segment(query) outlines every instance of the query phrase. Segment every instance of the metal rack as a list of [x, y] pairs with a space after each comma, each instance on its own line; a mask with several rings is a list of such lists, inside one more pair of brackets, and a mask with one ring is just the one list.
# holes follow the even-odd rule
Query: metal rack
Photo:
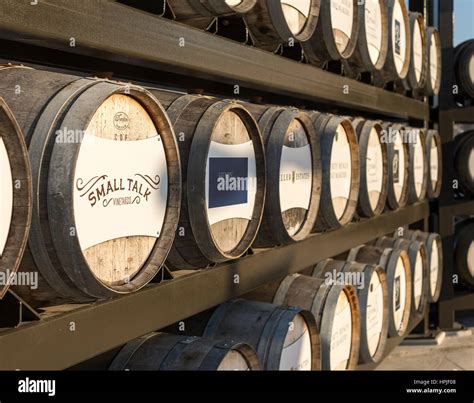
[[[474, 309], [474, 293], [456, 293], [453, 282], [454, 268], [454, 216], [474, 215], [474, 200], [466, 199], [455, 199], [452, 184], [455, 177], [454, 167], [452, 163], [445, 163], [443, 167], [443, 185], [440, 197], [435, 204], [435, 209], [438, 218], [436, 226], [443, 239], [443, 248], [444, 268], [442, 289], [438, 306], [438, 324], [441, 329], [455, 329], [455, 311]], [[474, 107], [461, 108], [455, 105], [452, 89], [455, 82], [454, 63], [443, 63], [443, 68], [439, 107], [437, 112], [441, 139], [443, 144], [443, 156], [450, 156], [454, 155], [454, 123], [474, 123]], [[439, 1], [439, 28], [443, 52], [443, 60], [454, 60], [453, 37], [453, 19], [454, 5], [453, 0]], [[448, 157], [447, 162], [453, 161]]]
[[[368, 117], [408, 120], [412, 125], [427, 126], [429, 119], [428, 104], [225, 39], [110, 1], [86, 0], [73, 2], [64, 0], [42, 0], [36, 5], [9, 0], [0, 3], [0, 47], [3, 59], [63, 70], [74, 70], [84, 74], [99, 74], [113, 71], [115, 77], [186, 89], [198, 89], [228, 97], [250, 98], [258, 96], [269, 102], [347, 113], [363, 113]], [[0, 325], [6, 327], [0, 334], [0, 369], [61, 369], [70, 367], [119, 346], [136, 337], [179, 321], [291, 273], [300, 271], [323, 259], [338, 255], [357, 245], [391, 233], [401, 225], [414, 225], [428, 231], [429, 202], [421, 202], [373, 219], [355, 222], [341, 229], [313, 236], [306, 240], [289, 246], [253, 252], [238, 260], [151, 285], [134, 294], [88, 305], [58, 308], [39, 314], [11, 292], [0, 304], [0, 313], [7, 313]], [[402, 338], [389, 339], [386, 355], [401, 342]], [[179, 38], [185, 38], [185, 46], [179, 47]], [[415, 317], [411, 330], [422, 319]], [[166, 271], [159, 280], [167, 280]], [[76, 46], [70, 46], [73, 37]]]

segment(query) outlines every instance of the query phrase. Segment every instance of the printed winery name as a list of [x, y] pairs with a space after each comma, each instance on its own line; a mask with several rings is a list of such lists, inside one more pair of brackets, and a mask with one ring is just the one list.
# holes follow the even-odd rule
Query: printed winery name
[[299, 172], [293, 171], [291, 172], [285, 173], [281, 173], [280, 176], [280, 182], [287, 182], [292, 181], [290, 182], [294, 183], [299, 180], [307, 180], [311, 178], [311, 173], [307, 172]]
[[[76, 184], [76, 188], [80, 193], [81, 198], [86, 197], [89, 201], [92, 208], [98, 203], [102, 202], [103, 207], [108, 207], [111, 203], [115, 206], [134, 204], [139, 204], [143, 200], [147, 203], [153, 191], [159, 189], [160, 178], [158, 174], [153, 178], [148, 175], [136, 174], [134, 178], [110, 178], [106, 175], [96, 176], [86, 181], [81, 178], [77, 179]], [[133, 194], [125, 197], [110, 197], [117, 192], [127, 192]]]

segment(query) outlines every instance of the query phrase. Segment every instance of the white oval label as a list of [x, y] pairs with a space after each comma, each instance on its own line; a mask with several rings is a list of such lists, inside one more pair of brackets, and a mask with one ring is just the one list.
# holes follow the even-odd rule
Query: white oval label
[[430, 293], [432, 297], [433, 297], [436, 291], [436, 287], [438, 283], [439, 263], [439, 252], [438, 245], [437, 241], [433, 241], [432, 246], [430, 261]]
[[298, 35], [304, 28], [308, 17], [310, 12], [311, 0], [281, 0], [282, 8], [285, 20], [288, 25], [288, 27], [293, 35]]
[[376, 129], [372, 128], [369, 137], [366, 160], [366, 173], [367, 187], [371, 208], [374, 210], [378, 205], [383, 184], [383, 155], [381, 143]]
[[469, 247], [467, 255], [467, 264], [468, 270], [472, 277], [474, 277], [474, 240]]
[[396, 267], [394, 276], [393, 291], [392, 289], [393, 297], [393, 304], [392, 308], [394, 313], [394, 323], [397, 329], [400, 330], [402, 326], [404, 318], [404, 313], [406, 302], [406, 285], [407, 287], [405, 268], [403, 261], [401, 257], [399, 257]]
[[279, 184], [280, 206], [281, 212], [294, 208], [309, 209], [311, 197], [312, 183], [312, 159], [310, 147], [308, 143], [306, 146], [296, 148], [283, 146], [280, 164], [280, 180]]
[[[78, 240], [83, 251], [106, 241], [132, 236], [159, 237], [162, 227], [167, 206], [168, 184], [166, 156], [160, 135], [148, 114], [139, 103], [132, 98], [124, 95], [112, 95], [98, 108], [85, 132], [77, 158], [74, 182], [74, 213]], [[116, 113], [118, 107], [126, 109]]]
[[13, 181], [11, 167], [5, 144], [2, 138], [0, 136], [0, 215], [0, 258], [5, 250], [5, 248], [10, 230], [13, 210]]
[[331, 0], [331, 23], [337, 47], [340, 53], [344, 52], [347, 47], [350, 40], [353, 26], [354, 8], [354, 4], [352, 0]]
[[367, 45], [371, 62], [375, 65], [379, 59], [382, 45], [383, 28], [382, 23], [382, 12], [380, 2], [380, 0], [365, 0], [365, 7], [364, 11], [365, 15], [365, 28]]
[[412, 41], [413, 39], [413, 56], [414, 58], [413, 63], [415, 74], [416, 79], [418, 83], [421, 78], [422, 69], [423, 65], [423, 47], [422, 36], [420, 24], [416, 19], [414, 26], [414, 31]]
[[439, 47], [437, 36], [433, 34], [430, 37], [430, 53], [429, 57], [430, 61], [430, 75], [431, 85], [434, 90], [436, 85], [437, 84], [438, 76], [438, 60], [439, 52], [438, 45]]
[[392, 20], [392, 48], [395, 65], [397, 73], [399, 74], [402, 72], [406, 59], [406, 52], [407, 48], [406, 37], [406, 30], [407, 28], [405, 24], [404, 14], [400, 2], [401, 0], [396, 0], [393, 11]]
[[308, 328], [306, 322], [302, 316], [298, 313], [289, 325], [280, 359], [280, 363], [279, 370], [292, 370], [294, 371], [311, 370], [312, 357], [311, 340]]
[[471, 181], [474, 181], [474, 147], [471, 151], [469, 155], [468, 162], [468, 169], [471, 179]]
[[367, 303], [366, 320], [367, 330], [367, 337], [369, 353], [374, 356], [377, 351], [381, 337], [382, 328], [384, 319], [383, 315], [384, 305], [384, 301], [382, 285], [378, 274], [374, 271], [370, 282]]
[[206, 168], [206, 201], [208, 220], [210, 225], [231, 218], [240, 218], [251, 220], [254, 208], [257, 185], [256, 164], [253, 142], [251, 140], [240, 144], [227, 144], [211, 141]]
[[216, 370], [221, 371], [231, 371], [233, 370], [246, 371], [250, 370], [249, 366], [243, 355], [239, 351], [231, 350], [223, 359]]
[[346, 370], [351, 351], [352, 335], [352, 313], [350, 304], [345, 292], [341, 292], [338, 298], [333, 323], [330, 342], [330, 370]]
[[332, 145], [330, 169], [330, 187], [333, 206], [337, 219], [341, 218], [345, 212], [351, 189], [352, 170], [351, 149], [348, 137], [346, 131], [342, 125], [339, 125]]
[[414, 300], [415, 308], [417, 309], [419, 308], [422, 296], [423, 282], [423, 262], [422, 257], [419, 251], [416, 256], [415, 265], [414, 264], [413, 289]]
[[421, 195], [424, 178], [425, 158], [421, 137], [421, 134], [419, 130], [417, 130], [416, 139], [416, 143], [412, 145], [414, 149], [413, 152], [414, 161], [413, 168], [413, 176], [415, 187], [416, 194], [419, 198]]
[[405, 150], [402, 137], [399, 131], [393, 131], [393, 137], [392, 137], [394, 152], [392, 164], [393, 181], [394, 189], [395, 194], [397, 201], [400, 201], [402, 193], [406, 178], [405, 179], [406, 165], [405, 154]]

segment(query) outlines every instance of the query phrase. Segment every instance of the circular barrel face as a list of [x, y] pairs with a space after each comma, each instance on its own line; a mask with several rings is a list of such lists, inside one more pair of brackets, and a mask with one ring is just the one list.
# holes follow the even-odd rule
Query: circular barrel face
[[382, 8], [379, 0], [365, 0], [365, 7], [364, 11], [366, 39], [370, 59], [373, 65], [376, 65], [379, 59], [383, 43], [383, 27]]
[[350, 358], [352, 345], [352, 315], [350, 303], [345, 292], [341, 292], [338, 298], [333, 320], [333, 324], [330, 341], [330, 370], [346, 370]]
[[95, 277], [105, 284], [110, 286], [126, 284], [136, 275], [149, 257], [162, 228], [166, 210], [168, 193], [167, 164], [161, 137], [148, 113], [137, 101], [128, 95], [116, 94], [111, 96], [98, 108], [84, 132], [76, 163], [73, 195], [75, 220], [77, 236], [83, 255]]
[[398, 202], [401, 199], [403, 192], [405, 181], [408, 179], [405, 177], [406, 171], [406, 162], [407, 164], [403, 140], [403, 138], [399, 130], [394, 130], [390, 128], [390, 132], [391, 130], [394, 151], [392, 165], [393, 179], [393, 183], [395, 195]]
[[339, 125], [332, 145], [330, 167], [330, 188], [334, 211], [337, 219], [340, 219], [343, 215], [346, 209], [350, 195], [351, 190], [352, 172], [352, 167], [351, 148], [346, 130], [343, 125]]
[[474, 54], [472, 54], [469, 61], [469, 74], [471, 81], [472, 85], [474, 85]]
[[439, 59], [440, 45], [439, 40], [437, 35], [433, 34], [430, 37], [430, 41], [429, 50], [430, 48], [429, 57], [429, 62], [430, 76], [431, 86], [434, 90], [436, 88], [438, 80]]
[[351, 39], [353, 26], [354, 14], [358, 10], [354, 10], [354, 2], [351, 0], [331, 0], [331, 24], [337, 49], [342, 54], [347, 48]]
[[423, 285], [423, 261], [422, 256], [420, 251], [418, 251], [416, 256], [413, 273], [413, 290], [415, 310], [419, 308], [422, 297]]
[[279, 370], [306, 370], [310, 371], [311, 369], [312, 358], [311, 339], [309, 331], [305, 319], [299, 314], [297, 314], [289, 325], [288, 332], [285, 338], [280, 360]]
[[414, 149], [413, 152], [414, 161], [413, 166], [413, 178], [417, 197], [421, 197], [425, 173], [425, 154], [423, 148], [423, 144], [421, 138], [421, 133], [419, 130], [415, 130], [415, 138], [413, 146]]
[[474, 146], [470, 151], [467, 163], [468, 171], [470, 175], [471, 182], [474, 183]]
[[437, 137], [433, 136], [431, 143], [430, 150], [428, 150], [430, 157], [430, 176], [432, 184], [432, 188], [436, 190], [438, 180], [439, 170], [439, 163], [438, 159], [439, 151], [439, 146], [440, 146], [437, 142]]
[[435, 294], [438, 282], [439, 262], [439, 251], [438, 242], [435, 240], [433, 240], [431, 248], [430, 263], [430, 293], [433, 297]]
[[230, 350], [225, 356], [222, 360], [217, 369], [219, 371], [230, 371], [234, 370], [241, 371], [247, 371], [251, 370], [247, 361], [243, 355], [237, 350]]
[[367, 148], [366, 165], [366, 172], [367, 188], [371, 209], [375, 210], [379, 203], [383, 185], [383, 175], [384, 171], [383, 167], [383, 151], [379, 136], [376, 128], [372, 128], [369, 136]]
[[221, 251], [228, 253], [235, 249], [239, 244], [244, 236], [253, 214], [257, 188], [257, 179], [255, 150], [249, 133], [244, 123], [237, 113], [230, 110], [223, 113], [215, 124], [212, 135], [207, 158], [206, 173], [206, 196], [207, 216], [214, 242]]
[[393, 317], [394, 319], [396, 329], [401, 329], [403, 325], [406, 300], [406, 294], [407, 280], [405, 272], [405, 266], [402, 257], [399, 257], [396, 266], [393, 284], [393, 288], [392, 292], [393, 294], [393, 304], [392, 308], [394, 313]]
[[311, 0], [281, 0], [281, 4], [283, 12], [284, 17], [288, 26], [288, 27], [293, 35], [297, 35], [301, 33], [305, 26], [309, 16], [311, 5]]
[[382, 331], [384, 319], [384, 298], [382, 284], [379, 276], [376, 271], [374, 271], [370, 280], [367, 302], [366, 320], [367, 332], [367, 337], [369, 353], [374, 356], [377, 351], [382, 334]]
[[414, 24], [412, 43], [413, 41], [413, 64], [415, 75], [416, 81], [420, 82], [422, 76], [423, 62], [424, 53], [423, 50], [423, 38], [420, 23], [417, 18]]
[[13, 203], [13, 182], [12, 171], [9, 158], [5, 144], [2, 138], [0, 136], [0, 192], [1, 198], [0, 221], [0, 257], [2, 256], [5, 248], [10, 231], [11, 221], [12, 223]]
[[284, 224], [287, 232], [291, 236], [296, 234], [304, 223], [311, 201], [313, 181], [312, 174], [313, 170], [312, 155], [307, 133], [302, 124], [299, 120], [294, 119], [289, 127], [285, 136], [280, 163], [280, 179], [279, 186], [280, 208]]
[[406, 53], [408, 45], [406, 41], [407, 27], [405, 23], [405, 18], [404, 13], [400, 2], [404, 0], [395, 0], [394, 7], [392, 17], [392, 21], [391, 25], [392, 29], [391, 35], [393, 56], [397, 73], [400, 75], [402, 72], [406, 62]]
[[468, 270], [472, 277], [474, 278], [474, 241], [472, 241], [470, 246], [468, 250], [467, 257], [467, 264]]

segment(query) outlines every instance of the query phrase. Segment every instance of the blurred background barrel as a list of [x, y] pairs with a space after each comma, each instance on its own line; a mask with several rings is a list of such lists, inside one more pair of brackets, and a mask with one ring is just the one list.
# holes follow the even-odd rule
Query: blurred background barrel
[[[22, 132], [13, 114], [4, 100], [0, 97], [0, 190], [1, 200], [0, 219], [0, 270], [5, 273], [8, 278], [17, 271], [26, 248], [31, 223], [32, 209], [32, 183], [31, 170], [28, 152]], [[0, 300], [4, 296], [9, 286], [8, 282], [1, 282], [0, 287]]]
[[455, 139], [455, 147], [454, 162], [456, 174], [458, 181], [458, 189], [467, 194], [474, 194], [474, 131], [468, 131], [458, 135]]
[[251, 114], [241, 104], [231, 101], [222, 101], [208, 96], [188, 95], [155, 89], [151, 91], [165, 106], [177, 137], [182, 167], [183, 188], [181, 210], [178, 227], [174, 243], [167, 260], [167, 266], [173, 269], [193, 269], [206, 267], [212, 263], [238, 258], [246, 252], [253, 242], [258, 230], [263, 212], [265, 195], [265, 159], [263, 143], [258, 126]]
[[407, 89], [414, 91], [422, 91], [425, 85], [427, 64], [427, 52], [425, 26], [423, 14], [409, 11], [411, 44], [411, 52], [409, 68], [407, 78]]
[[455, 233], [455, 268], [462, 282], [470, 287], [474, 287], [474, 219], [470, 218], [461, 221], [456, 224]]
[[458, 45], [454, 51], [454, 69], [458, 93], [462, 97], [470, 99], [474, 98], [474, 39], [470, 39]]
[[347, 256], [347, 261], [354, 261], [358, 262], [378, 265], [385, 270], [388, 292], [389, 309], [388, 314], [388, 335], [392, 337], [404, 336], [408, 327], [410, 316], [411, 307], [412, 285], [410, 262], [407, 253], [403, 250], [388, 248], [377, 247], [369, 245], [361, 245], [352, 249]]
[[411, 270], [412, 286], [411, 317], [411, 321], [416, 320], [416, 316], [421, 317], [425, 312], [428, 299], [429, 275], [430, 277], [429, 271], [427, 251], [425, 245], [418, 241], [408, 240], [397, 238], [382, 237], [376, 241], [376, 246], [386, 248], [391, 248], [404, 250], [408, 254]]
[[254, 45], [261, 48], [272, 51], [276, 50], [280, 44], [294, 46], [294, 42], [305, 42], [312, 36], [318, 22], [321, 0], [275, 0], [271, 1], [263, 0], [257, 0], [255, 7], [249, 12], [244, 15], [244, 20]]
[[388, 292], [386, 276], [383, 268], [377, 265], [353, 262], [346, 262], [329, 259], [321, 262], [314, 268], [312, 275], [323, 279], [327, 282], [332, 280], [336, 283], [340, 276], [343, 282], [356, 288], [359, 302], [360, 314], [360, 340], [359, 363], [377, 363], [382, 359], [385, 349], [389, 320]]
[[270, 303], [242, 300], [232, 300], [221, 305], [215, 310], [206, 326], [203, 336], [221, 339], [239, 340], [253, 346], [261, 362], [262, 368], [266, 370], [317, 370], [321, 368], [319, 338], [314, 316], [308, 311], [298, 308], [285, 308]]
[[[426, 146], [426, 156], [428, 168], [427, 172], [428, 176], [427, 181], [427, 196], [430, 198], [436, 198], [440, 195], [442, 184], [442, 175], [443, 162], [442, 153], [442, 144], [440, 136], [437, 130], [427, 130], [425, 148]], [[474, 160], [474, 153], [473, 158]]]
[[320, 18], [313, 35], [306, 41], [302, 42], [303, 51], [308, 62], [312, 64], [321, 65], [328, 61], [346, 59], [350, 58], [354, 52], [356, 47], [359, 28], [359, 15], [358, 0], [321, 0]]
[[360, 186], [357, 210], [359, 216], [369, 218], [380, 215], [384, 210], [387, 198], [388, 186], [388, 169], [387, 144], [384, 140], [382, 131], [382, 127], [377, 121], [366, 121], [362, 119], [354, 119], [353, 124], [358, 137], [360, 164]]
[[358, 199], [360, 182], [360, 163], [357, 137], [353, 125], [349, 119], [328, 114], [320, 114], [315, 112], [311, 115], [317, 132], [320, 136], [322, 161], [322, 190], [320, 207], [315, 228], [319, 230], [336, 228], [348, 224], [352, 219], [356, 211]]
[[[179, 157], [171, 125], [161, 105], [143, 88], [128, 84], [22, 68], [11, 67], [0, 71], [0, 89], [22, 128], [28, 145], [33, 177], [33, 214], [28, 249], [20, 269], [24, 271], [39, 271], [39, 287], [18, 286], [14, 289], [33, 305], [46, 305], [69, 301], [80, 302], [129, 293], [137, 290], [151, 281], [160, 268], [171, 246], [178, 220], [181, 182]], [[140, 153], [141, 159], [129, 157]]]
[[259, 370], [260, 366], [256, 353], [250, 345], [231, 341], [224, 341], [188, 336], [182, 336], [163, 333], [153, 333], [128, 342], [117, 354], [110, 366], [109, 370], [156, 371], [215, 371], [238, 370], [242, 371]]
[[287, 244], [304, 239], [311, 233], [315, 223], [319, 207], [321, 192], [321, 164], [320, 141], [311, 119], [307, 113], [290, 108], [268, 107], [246, 104], [257, 119], [263, 136], [266, 152], [267, 186], [263, 219], [253, 247], [271, 247], [276, 245]]
[[388, 207], [393, 210], [403, 207], [407, 204], [408, 197], [410, 160], [409, 149], [408, 145], [403, 140], [403, 134], [405, 130], [404, 126], [396, 124], [383, 123], [383, 135], [384, 141], [387, 145], [388, 169], [388, 180], [387, 203]]
[[427, 73], [425, 83], [425, 91], [427, 96], [434, 96], [438, 94], [441, 86], [442, 62], [441, 40], [437, 29], [433, 27], [427, 27], [426, 32], [427, 54], [428, 60]]
[[[429, 270], [429, 277], [428, 281], [429, 285], [429, 302], [435, 302], [439, 299], [443, 275], [443, 252], [442, 241], [440, 235], [435, 233], [430, 233], [419, 231], [405, 230], [405, 228], [401, 234], [403, 238], [410, 240], [415, 240], [424, 244], [427, 251], [427, 258]], [[395, 234], [399, 234], [398, 230]]]
[[358, 5], [360, 18], [359, 25], [359, 30], [357, 40], [357, 44], [353, 54], [349, 59], [344, 61], [344, 70], [348, 76], [356, 78], [359, 73], [368, 72], [372, 73], [380, 71], [383, 67], [386, 60], [388, 49], [388, 27], [387, 6], [385, 0], [366, 0]]

